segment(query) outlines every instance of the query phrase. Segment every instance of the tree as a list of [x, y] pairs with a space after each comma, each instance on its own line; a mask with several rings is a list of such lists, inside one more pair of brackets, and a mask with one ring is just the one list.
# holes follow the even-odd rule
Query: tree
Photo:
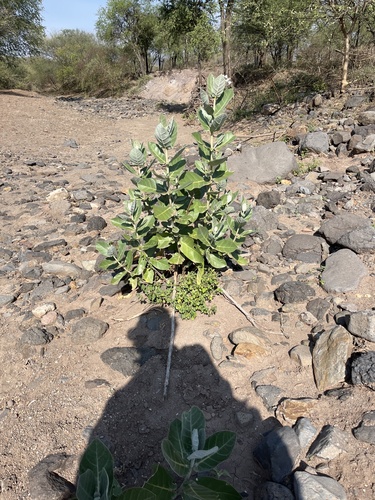
[[290, 63], [295, 50], [302, 40], [306, 38], [316, 17], [316, 4], [308, 0], [265, 0], [261, 2], [254, 0], [239, 0], [235, 13], [234, 31], [241, 45], [248, 51], [250, 47], [258, 51], [259, 60], [262, 61], [265, 50], [268, 50], [272, 57], [275, 67], [281, 64], [284, 54]]
[[341, 53], [343, 57], [342, 65], [341, 86], [341, 91], [344, 91], [348, 84], [348, 72], [351, 49], [352, 49], [354, 35], [358, 29], [358, 27], [363, 20], [365, 20], [369, 8], [373, 6], [373, 0], [320, 0], [321, 4], [322, 14], [332, 23], [337, 24], [342, 35], [344, 43], [344, 47]]
[[113, 45], [121, 47], [133, 57], [138, 74], [148, 74], [151, 70], [149, 58], [156, 32], [157, 19], [156, 14], [149, 0], [108, 0], [107, 6], [99, 10], [98, 19], [96, 24], [97, 34], [100, 39]]
[[220, 16], [220, 28], [222, 48], [223, 64], [223, 72], [230, 78], [232, 70], [231, 67], [231, 49], [230, 45], [231, 39], [231, 34], [232, 16], [236, 1], [234, 0], [218, 0], [219, 4]]
[[43, 41], [44, 33], [44, 29], [42, 25], [41, 6], [41, 0], [0, 0], [0, 59], [10, 59], [19, 56], [27, 56], [37, 53]]

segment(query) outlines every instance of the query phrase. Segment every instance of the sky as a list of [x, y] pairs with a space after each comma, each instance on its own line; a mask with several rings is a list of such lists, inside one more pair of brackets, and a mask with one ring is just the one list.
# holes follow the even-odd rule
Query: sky
[[48, 36], [57, 32], [63, 29], [78, 29], [89, 32], [95, 33], [95, 25], [97, 18], [97, 13], [100, 7], [105, 7], [107, 3], [106, 0], [42, 0], [43, 7], [42, 16], [44, 20], [43, 24], [46, 28], [46, 33]]

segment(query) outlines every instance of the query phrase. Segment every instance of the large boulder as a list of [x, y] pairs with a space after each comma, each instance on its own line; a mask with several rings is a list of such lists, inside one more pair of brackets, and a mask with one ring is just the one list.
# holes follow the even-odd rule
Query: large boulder
[[234, 173], [230, 180], [237, 182], [255, 181], [260, 184], [273, 183], [279, 177], [283, 178], [289, 173], [297, 168], [297, 163], [295, 158], [284, 142], [275, 142], [256, 147], [246, 146], [242, 148], [242, 153], [238, 155], [233, 155], [228, 158], [228, 167]]

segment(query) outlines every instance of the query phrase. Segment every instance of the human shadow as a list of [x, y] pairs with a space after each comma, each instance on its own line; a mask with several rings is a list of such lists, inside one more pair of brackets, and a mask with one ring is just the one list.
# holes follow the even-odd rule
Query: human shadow
[[[151, 476], [153, 465], [160, 463], [166, 465], [161, 452], [161, 442], [167, 435], [169, 426], [172, 421], [194, 405], [203, 410], [207, 423], [207, 435], [220, 430], [234, 431], [238, 437], [232, 455], [223, 466], [233, 479], [228, 479], [239, 491], [248, 493], [248, 498], [255, 498], [252, 493], [253, 489], [267, 478], [255, 463], [253, 457], [253, 450], [261, 440], [262, 434], [274, 428], [276, 419], [262, 420], [259, 412], [234, 397], [229, 383], [224, 379], [214, 361], [202, 345], [197, 343], [173, 350], [172, 364], [167, 398], [163, 398], [163, 392], [170, 332], [170, 317], [166, 309], [154, 309], [140, 317], [136, 327], [128, 331], [128, 337], [134, 342], [134, 348], [113, 348], [112, 352], [115, 368], [129, 375], [134, 373], [127, 383], [111, 397], [91, 435], [100, 439], [108, 446], [114, 457], [115, 463], [115, 473], [122, 486], [140, 486]], [[108, 351], [101, 356], [108, 362]], [[193, 321], [191, 335], [195, 335]], [[178, 337], [178, 323], [175, 333]]]

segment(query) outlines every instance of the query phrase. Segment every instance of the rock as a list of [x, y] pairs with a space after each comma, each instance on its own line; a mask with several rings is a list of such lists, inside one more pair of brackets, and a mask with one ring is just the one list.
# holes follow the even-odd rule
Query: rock
[[87, 226], [87, 231], [100, 231], [107, 227], [107, 223], [103, 217], [97, 216], [93, 216], [88, 219]]
[[332, 143], [333, 145], [338, 146], [343, 143], [347, 143], [350, 141], [351, 137], [351, 133], [348, 131], [337, 131], [333, 133], [331, 137]]
[[364, 310], [351, 313], [348, 319], [347, 328], [350, 333], [358, 337], [363, 338], [371, 342], [375, 342], [375, 310]]
[[253, 209], [251, 219], [247, 222], [245, 228], [264, 235], [264, 232], [273, 230], [277, 228], [278, 224], [278, 219], [276, 214], [262, 206], [258, 205]]
[[222, 337], [220, 335], [216, 334], [212, 339], [210, 345], [210, 350], [213, 357], [216, 361], [220, 361], [223, 357], [223, 353], [226, 351], [226, 347], [224, 346]]
[[126, 377], [134, 376], [138, 372], [140, 367], [144, 365], [147, 361], [157, 354], [157, 351], [153, 348], [143, 347], [139, 348], [129, 347], [115, 347], [107, 350], [100, 355], [102, 361], [113, 369], [121, 373]]
[[29, 492], [32, 500], [67, 500], [74, 497], [75, 486], [63, 477], [54, 472], [57, 469], [61, 468], [67, 460], [68, 456], [62, 453], [58, 454], [48, 455], [28, 472], [29, 486]]
[[340, 245], [346, 248], [348, 248], [359, 254], [366, 253], [375, 253], [375, 230], [371, 225], [370, 227], [366, 226], [349, 232], [340, 237], [337, 242]]
[[325, 476], [321, 476], [309, 474], [308, 472], [302, 471], [296, 471], [294, 475], [294, 491], [296, 500], [346, 500], [347, 496], [344, 487], [331, 477]]
[[94, 380], [89, 380], [85, 381], [85, 388], [90, 389], [94, 389], [100, 387], [110, 387], [111, 384], [108, 381], [104, 379], [92, 379]]
[[348, 98], [344, 106], [345, 109], [352, 109], [357, 107], [366, 102], [366, 97], [358, 94], [359, 95], [353, 95], [349, 97]]
[[65, 188], [61, 187], [56, 189], [52, 191], [46, 196], [46, 200], [51, 203], [52, 202], [54, 202], [68, 199], [69, 197], [69, 193]]
[[344, 293], [354, 290], [359, 286], [360, 282], [368, 273], [367, 269], [359, 257], [355, 253], [348, 249], [342, 249], [330, 255], [325, 262], [325, 268], [321, 276], [321, 282], [323, 289], [330, 293], [335, 292]]
[[314, 315], [314, 317], [318, 320], [323, 320], [327, 315], [329, 311], [331, 306], [329, 302], [327, 300], [320, 298], [315, 298], [307, 303], [306, 308], [307, 311]]
[[244, 146], [240, 155], [233, 155], [228, 158], [228, 168], [235, 173], [231, 176], [231, 180], [235, 182], [245, 182], [249, 180], [262, 184], [273, 182], [279, 177], [284, 178], [288, 173], [297, 168], [297, 163], [295, 158], [284, 142], [273, 142], [258, 147]]
[[239, 356], [245, 357], [247, 359], [251, 359], [254, 357], [261, 357], [269, 353], [269, 349], [268, 347], [248, 342], [244, 342], [237, 345], [234, 351], [234, 355]]
[[312, 356], [314, 376], [316, 385], [319, 391], [323, 391], [336, 386], [341, 382], [345, 381], [347, 360], [350, 356], [352, 348], [352, 337], [343, 326], [337, 326], [330, 331], [321, 333], [317, 339], [314, 346]]
[[75, 319], [79, 319], [85, 316], [86, 312], [85, 309], [81, 308], [77, 308], [79, 309], [68, 310], [64, 317], [64, 321], [69, 322]]
[[77, 278], [81, 276], [82, 269], [74, 264], [60, 261], [51, 261], [43, 264], [42, 265], [43, 270], [46, 274], [50, 274], [58, 276], [64, 276], [73, 278]]
[[374, 151], [375, 147], [375, 134], [369, 134], [364, 140], [356, 142], [353, 146], [352, 149], [352, 153], [357, 154], [365, 153]]
[[259, 193], [259, 194], [256, 200], [256, 204], [264, 207], [267, 209], [271, 209], [275, 207], [281, 203], [281, 196], [279, 192], [275, 190], [270, 190], [272, 191], [266, 191]]
[[109, 326], [106, 322], [92, 317], [86, 317], [76, 322], [72, 327], [72, 339], [74, 343], [79, 344], [88, 344], [92, 342], [99, 340], [105, 333], [108, 330]]
[[317, 433], [317, 429], [313, 426], [309, 418], [301, 417], [297, 421], [293, 428], [296, 433], [300, 443], [301, 448], [305, 448], [310, 445], [312, 441]]
[[0, 307], [5, 306], [14, 302], [16, 299], [15, 295], [11, 294], [6, 294], [8, 295], [0, 295]]
[[228, 336], [230, 340], [233, 344], [248, 343], [258, 345], [263, 347], [267, 347], [270, 343], [268, 338], [261, 330], [257, 328], [252, 326], [245, 327], [239, 328], [231, 332]]
[[356, 385], [364, 385], [368, 387], [373, 390], [375, 390], [375, 351], [370, 351], [366, 352], [362, 352], [353, 360], [352, 364], [351, 375], [352, 383]]
[[329, 149], [329, 138], [327, 133], [319, 131], [315, 132], [311, 132], [305, 135], [300, 144], [300, 151], [310, 151], [318, 154], [323, 153], [327, 153]]
[[354, 437], [360, 441], [372, 444], [375, 444], [375, 410], [363, 414], [363, 418], [360, 424], [357, 428], [353, 430]]
[[278, 403], [280, 398], [280, 394], [282, 393], [282, 389], [273, 385], [258, 385], [255, 390], [257, 394], [262, 400], [264, 405], [268, 411], [273, 412], [276, 407]]
[[76, 149], [76, 148], [80, 147], [79, 146], [75, 139], [69, 139], [64, 141], [64, 146]]
[[303, 367], [307, 367], [312, 366], [312, 357], [311, 352], [309, 346], [303, 345], [297, 345], [290, 350], [289, 353], [290, 358], [301, 366]]
[[67, 245], [67, 241], [65, 239], [61, 238], [60, 239], [42, 242], [35, 246], [33, 249], [34, 252], [41, 252], [43, 251], [54, 247], [65, 246]]
[[277, 483], [269, 481], [267, 481], [260, 486], [256, 491], [256, 497], [253, 497], [259, 500], [294, 500], [295, 497], [292, 493], [287, 487]]
[[316, 457], [327, 460], [332, 460], [338, 456], [343, 452], [347, 452], [349, 448], [348, 435], [340, 429], [331, 425], [325, 425], [322, 429], [308, 451], [307, 458]]
[[308, 298], [315, 295], [314, 289], [310, 286], [304, 283], [300, 282], [289, 281], [280, 285], [275, 291], [275, 296], [278, 301], [284, 304], [305, 302]]
[[36, 307], [32, 310], [32, 314], [37, 318], [39, 319], [43, 317], [46, 314], [51, 311], [54, 311], [56, 308], [56, 304], [51, 302], [49, 303], [42, 304]]
[[124, 281], [120, 281], [119, 283], [106, 285], [102, 287], [99, 289], [99, 293], [102, 297], [107, 296], [111, 297], [115, 295], [120, 292], [125, 285]]
[[293, 260], [297, 260], [308, 263], [320, 263], [322, 258], [322, 239], [313, 235], [295, 234], [288, 239], [285, 243], [282, 252], [283, 256]]
[[334, 244], [345, 234], [363, 227], [371, 228], [371, 220], [362, 216], [348, 213], [349, 214], [343, 214], [337, 215], [323, 223], [320, 228], [319, 231], [330, 244]]
[[375, 111], [371, 110], [367, 110], [369, 111], [362, 111], [358, 117], [358, 121], [359, 125], [365, 126], [370, 125], [374, 125], [375, 123]]
[[277, 409], [277, 415], [283, 419], [290, 422], [294, 422], [302, 416], [309, 415], [311, 410], [315, 407], [318, 402], [318, 399], [308, 398], [284, 398], [280, 403]]
[[254, 414], [251, 412], [239, 411], [237, 412], [236, 413], [236, 419], [240, 426], [243, 427], [247, 426], [254, 423]]
[[34, 326], [23, 333], [20, 339], [20, 343], [26, 345], [45, 345], [53, 340], [53, 335], [45, 330]]
[[301, 451], [301, 449], [297, 435], [291, 427], [286, 426], [271, 431], [265, 435], [262, 441], [254, 450], [254, 457], [257, 461], [265, 470], [269, 472], [272, 480], [280, 483], [292, 472]]

